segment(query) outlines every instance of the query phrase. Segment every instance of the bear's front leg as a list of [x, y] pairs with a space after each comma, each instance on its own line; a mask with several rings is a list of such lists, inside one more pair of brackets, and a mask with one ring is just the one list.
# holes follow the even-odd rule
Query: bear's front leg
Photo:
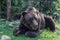
[[25, 36], [30, 37], [37, 37], [39, 33], [40, 32], [37, 32], [33, 31], [35, 32], [29, 31], [28, 30], [25, 34]]
[[13, 35], [16, 36], [17, 36], [21, 34], [25, 34], [26, 30], [24, 28], [20, 27], [20, 28], [21, 29], [17, 28], [13, 31]]
[[14, 36], [18, 36], [20, 34], [25, 34], [25, 33], [27, 29], [28, 28], [22, 27], [16, 27], [18, 28], [14, 29], [13, 34]]
[[18, 27], [14, 29], [13, 34], [15, 36], [16, 36], [20, 34], [20, 31]]

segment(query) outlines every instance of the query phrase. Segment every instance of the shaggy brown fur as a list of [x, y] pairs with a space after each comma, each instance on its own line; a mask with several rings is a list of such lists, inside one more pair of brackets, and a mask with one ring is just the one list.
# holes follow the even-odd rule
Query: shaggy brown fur
[[24, 34], [29, 37], [35, 37], [39, 35], [40, 28], [41, 29], [46, 28], [50, 28], [51, 31], [55, 31], [55, 24], [53, 20], [50, 16], [47, 16], [43, 14], [39, 13], [39, 11], [33, 7], [29, 7], [24, 11], [23, 11], [21, 15], [20, 24], [18, 28], [14, 30], [13, 34], [16, 35], [20, 34]]

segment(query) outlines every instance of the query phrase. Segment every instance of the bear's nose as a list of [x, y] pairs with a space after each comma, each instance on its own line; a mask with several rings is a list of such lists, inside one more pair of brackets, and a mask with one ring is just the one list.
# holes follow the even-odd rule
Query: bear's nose
[[38, 25], [35, 25], [33, 29], [36, 30], [38, 27]]
[[35, 28], [39, 26], [37, 25], [34, 26]]
[[39, 26], [38, 25], [38, 23], [35, 23], [35, 27]]

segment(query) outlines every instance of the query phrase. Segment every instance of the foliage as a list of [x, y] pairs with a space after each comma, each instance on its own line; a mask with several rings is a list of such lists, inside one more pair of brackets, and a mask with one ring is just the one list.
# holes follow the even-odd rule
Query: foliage
[[[20, 17], [22, 10], [23, 9], [24, 11], [23, 7], [24, 8], [28, 6], [32, 6], [36, 7], [39, 11], [47, 15], [53, 16], [54, 18], [59, 15], [55, 15], [54, 12], [60, 11], [60, 0], [11, 0], [11, 4], [12, 8], [11, 7], [12, 11], [11, 9], [12, 12], [11, 13], [13, 14], [13, 18], [16, 19], [16, 18], [20, 18]], [[6, 1], [7, 0], [1, 0], [0, 3], [1, 1], [0, 10], [1, 8], [0, 13], [0, 17], [2, 18], [6, 18], [7, 16], [6, 12], [8, 11], [6, 11], [7, 7], [6, 4], [7, 6]], [[57, 13], [56, 12], [56, 14], [57, 14]], [[59, 14], [59, 13], [58, 12], [58, 14]]]

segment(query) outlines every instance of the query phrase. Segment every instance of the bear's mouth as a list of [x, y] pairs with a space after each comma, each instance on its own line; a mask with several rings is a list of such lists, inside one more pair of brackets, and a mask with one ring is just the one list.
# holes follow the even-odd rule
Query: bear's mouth
[[36, 27], [32, 27], [33, 30], [37, 30], [38, 29], [37, 25]]
[[36, 26], [30, 25], [24, 22], [21, 23], [24, 25], [26, 25], [24, 26], [31, 30], [37, 30], [38, 28], [38, 26]]
[[34, 27], [35, 26], [30, 26], [26, 24], [24, 24], [28, 29], [33, 30], [31, 29], [36, 30], [38, 29], [38, 26]]

